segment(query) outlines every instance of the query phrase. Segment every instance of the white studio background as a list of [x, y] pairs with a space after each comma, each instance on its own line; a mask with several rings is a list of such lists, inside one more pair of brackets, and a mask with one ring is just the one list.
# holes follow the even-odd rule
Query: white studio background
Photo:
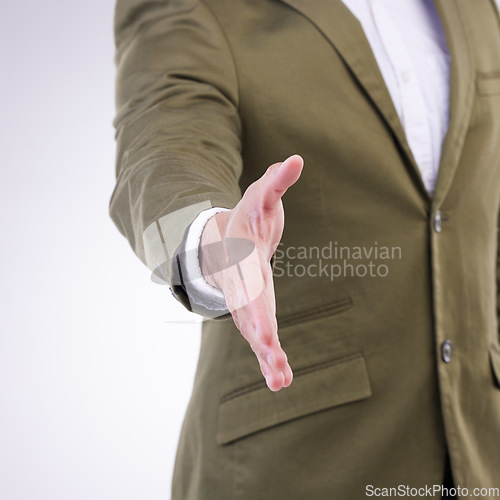
[[167, 288], [152, 284], [147, 271], [108, 217], [108, 204], [114, 185], [115, 144], [112, 123], [114, 115], [114, 49], [112, 35], [114, 0], [45, 0], [3, 1], [0, 21], [1, 89], [0, 140], [0, 259], [0, 499], [5, 500], [160, 500], [168, 500], [178, 435], [191, 390], [199, 348], [200, 324], [171, 297]]

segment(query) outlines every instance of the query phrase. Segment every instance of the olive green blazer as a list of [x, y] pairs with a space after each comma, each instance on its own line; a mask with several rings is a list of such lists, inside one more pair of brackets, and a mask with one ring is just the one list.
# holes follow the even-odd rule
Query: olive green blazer
[[272, 164], [298, 152], [306, 160], [302, 176], [284, 197], [286, 224], [274, 269], [280, 340], [296, 376], [291, 386], [274, 394], [267, 389], [254, 355], [228, 316], [203, 322], [201, 350], [193, 390], [181, 434], [172, 485], [172, 499], [227, 500], [364, 499], [367, 487], [424, 486], [442, 483], [445, 452], [449, 450], [455, 483], [466, 489], [500, 487], [500, 350], [498, 320], [498, 224], [500, 201], [500, 21], [493, 0], [434, 0], [446, 32], [451, 58], [450, 125], [444, 144], [434, 197], [428, 196], [389, 93], [360, 25], [340, 0], [117, 0], [115, 24], [117, 76], [117, 183], [110, 202], [110, 215], [143, 263], [162, 272], [177, 298], [191, 308], [174, 256], [188, 227], [202, 206], [234, 207], [244, 190]]

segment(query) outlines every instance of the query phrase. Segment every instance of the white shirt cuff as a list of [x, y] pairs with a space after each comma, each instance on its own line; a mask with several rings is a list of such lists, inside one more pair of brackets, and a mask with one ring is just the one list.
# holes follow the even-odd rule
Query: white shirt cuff
[[202, 273], [198, 256], [198, 251], [203, 230], [206, 224], [211, 217], [217, 213], [230, 210], [230, 209], [219, 207], [215, 207], [202, 211], [190, 225], [185, 241], [185, 245], [180, 254], [180, 260], [183, 276], [184, 285], [190, 300], [196, 304], [204, 307], [209, 310], [213, 310], [228, 311], [223, 293], [208, 283]]

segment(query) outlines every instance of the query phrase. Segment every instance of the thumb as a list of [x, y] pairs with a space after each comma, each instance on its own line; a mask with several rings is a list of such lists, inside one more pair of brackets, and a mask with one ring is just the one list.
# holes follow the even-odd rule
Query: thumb
[[261, 201], [263, 209], [269, 209], [274, 207], [285, 193], [287, 189], [297, 181], [301, 174], [304, 162], [301, 156], [297, 155], [292, 155], [280, 164], [273, 165], [270, 169], [269, 175], [263, 176], [264, 183]]

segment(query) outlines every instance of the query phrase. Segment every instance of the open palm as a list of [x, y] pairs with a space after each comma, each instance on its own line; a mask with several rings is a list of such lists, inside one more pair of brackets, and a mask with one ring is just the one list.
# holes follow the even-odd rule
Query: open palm
[[[236, 326], [247, 341], [255, 354], [267, 384], [271, 390], [276, 391], [291, 384], [293, 376], [287, 357], [280, 344], [278, 334], [274, 285], [270, 260], [280, 241], [284, 226], [284, 212], [281, 198], [289, 187], [297, 181], [302, 171], [303, 161], [299, 155], [293, 155], [283, 162], [274, 164], [267, 169], [264, 175], [248, 187], [239, 203], [231, 211], [218, 213], [208, 221], [202, 234], [201, 249], [210, 248], [210, 244], [221, 240], [224, 242], [225, 256], [215, 255], [209, 251], [200, 253], [202, 270], [208, 281], [222, 291]], [[252, 243], [250, 255], [241, 261], [234, 257], [234, 246], [229, 242], [246, 241]], [[225, 261], [225, 266], [219, 265], [222, 257]], [[213, 269], [224, 269], [214, 273]]]

